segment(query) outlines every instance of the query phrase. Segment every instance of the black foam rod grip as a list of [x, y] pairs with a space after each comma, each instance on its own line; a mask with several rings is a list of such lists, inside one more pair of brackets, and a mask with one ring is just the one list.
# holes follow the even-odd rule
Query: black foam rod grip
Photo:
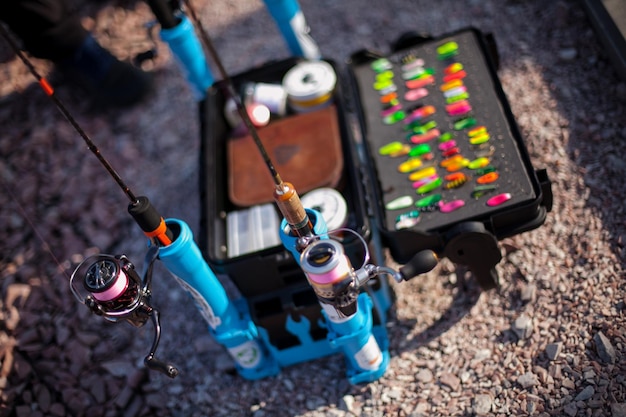
[[435, 253], [430, 250], [423, 250], [414, 255], [409, 262], [400, 268], [399, 271], [405, 281], [406, 281], [418, 275], [431, 271], [438, 263], [438, 259]]
[[[128, 207], [128, 211], [142, 230], [147, 234], [153, 234], [163, 227], [164, 220], [151, 203], [148, 198], [144, 196], [140, 196], [135, 203], [130, 204]], [[169, 229], [165, 229], [165, 233], [171, 241], [173, 239], [173, 235]]]
[[172, 3], [165, 0], [147, 0], [148, 4], [156, 18], [163, 29], [169, 29], [175, 27], [180, 22], [179, 18], [175, 16], [174, 11], [172, 7]]

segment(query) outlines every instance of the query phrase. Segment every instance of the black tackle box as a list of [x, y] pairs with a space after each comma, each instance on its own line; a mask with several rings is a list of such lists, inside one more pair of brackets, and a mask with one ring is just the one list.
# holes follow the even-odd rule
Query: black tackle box
[[[343, 65], [327, 60], [338, 77], [329, 104], [316, 111], [330, 113], [340, 142], [341, 163], [335, 173], [320, 183], [339, 192], [346, 202], [344, 225], [364, 237], [373, 253], [379, 256], [387, 248], [396, 262], [404, 263], [422, 249], [431, 249], [454, 262], [469, 267], [483, 289], [498, 286], [495, 266], [501, 259], [498, 240], [539, 227], [552, 207], [551, 185], [545, 170], [534, 170], [497, 75], [497, 53], [493, 38], [474, 28], [465, 28], [436, 38], [409, 33], [401, 35], [387, 53], [364, 50], [356, 52]], [[227, 101], [225, 84], [218, 82], [209, 90], [207, 98], [201, 104], [201, 224], [200, 245], [208, 262], [216, 271], [227, 275], [247, 300], [253, 320], [274, 334], [273, 343], [289, 345], [288, 337], [282, 330], [286, 315], [295, 309], [316, 322], [320, 309], [304, 275], [290, 254], [274, 237], [245, 253], [232, 251], [233, 240], [239, 239], [239, 244], [266, 238], [267, 227], [274, 229], [278, 213], [271, 203], [272, 187], [267, 188], [268, 201], [257, 205], [241, 204], [241, 196], [233, 197], [232, 188], [236, 186], [230, 164], [235, 156], [242, 167], [241, 158], [258, 158], [258, 152], [244, 148], [234, 151], [229, 143], [233, 129], [225, 117]], [[238, 93], [254, 83], [281, 84], [288, 71], [303, 61], [299, 57], [264, 64], [234, 76], [232, 80]], [[346, 236], [345, 246], [353, 265], [358, 267], [363, 257], [363, 244]], [[288, 143], [270, 150], [270, 157], [278, 161], [293, 158], [300, 148]], [[289, 106], [282, 117], [273, 116], [268, 126], [259, 129], [261, 139], [265, 128], [299, 116]], [[299, 166], [307, 168], [329, 157], [327, 151], [319, 149]], [[254, 237], [245, 227], [258, 220], [265, 229]], [[298, 123], [292, 123], [288, 129], [278, 131], [278, 136], [286, 137], [298, 131]], [[298, 177], [289, 177], [278, 168], [285, 181], [292, 182], [300, 193]], [[318, 330], [321, 338], [325, 332], [322, 325]], [[235, 233], [233, 224], [244, 231]], [[327, 123], [316, 123], [322, 129]]]

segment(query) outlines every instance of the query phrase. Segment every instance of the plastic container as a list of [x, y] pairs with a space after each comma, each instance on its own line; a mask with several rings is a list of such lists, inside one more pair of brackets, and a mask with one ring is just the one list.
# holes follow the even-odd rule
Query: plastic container
[[227, 214], [227, 236], [228, 258], [234, 258], [246, 254], [261, 251], [265, 249], [277, 246], [281, 243], [278, 230], [280, 225], [280, 219], [273, 204], [262, 204], [247, 209], [232, 211]]

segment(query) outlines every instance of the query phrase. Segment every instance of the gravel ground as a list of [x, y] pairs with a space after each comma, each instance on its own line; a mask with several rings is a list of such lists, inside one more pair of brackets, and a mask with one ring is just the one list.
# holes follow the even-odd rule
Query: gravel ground
[[[141, 267], [146, 241], [125, 211], [127, 201], [5, 44], [0, 41], [0, 171], [2, 175], [0, 219], [0, 416], [409, 416], [533, 415], [548, 416], [626, 416], [626, 285], [624, 270], [626, 255], [626, 185], [626, 86], [611, 66], [578, 1], [516, 1], [512, 0], [413, 2], [395, 0], [365, 4], [356, 0], [301, 0], [311, 31], [326, 57], [342, 62], [351, 52], [363, 48], [382, 50], [405, 30], [417, 30], [437, 35], [470, 25], [494, 34], [501, 55], [500, 77], [536, 168], [546, 168], [553, 183], [554, 208], [541, 228], [501, 241], [503, 260], [497, 268], [503, 282], [502, 289], [482, 294], [472, 277], [445, 260], [434, 271], [408, 283], [393, 284], [397, 297], [389, 327], [391, 362], [383, 379], [354, 387], [346, 381], [343, 359], [337, 355], [289, 367], [276, 377], [250, 382], [233, 373], [228, 355], [208, 335], [200, 315], [161, 267], [156, 270], [153, 302], [162, 312], [163, 333], [159, 354], [177, 364], [182, 374], [174, 380], [142, 369], [141, 360], [148, 350], [152, 329], [108, 324], [78, 304], [69, 292], [67, 275], [82, 258], [94, 253], [126, 254]], [[132, 109], [96, 113], [85, 96], [62, 86], [57, 91], [76, 118], [135, 191], [148, 196], [163, 215], [184, 219], [199, 234], [198, 162], [199, 130], [196, 103], [166, 49], [159, 43], [160, 54], [150, 67], [159, 87], [145, 103]], [[288, 56], [286, 49], [260, 1], [194, 1], [228, 69], [233, 74], [266, 61]], [[126, 59], [151, 47], [143, 25], [153, 19], [144, 3], [104, 2], [83, 11], [86, 25], [119, 57]], [[34, 61], [45, 75], [52, 70], [46, 62]]]

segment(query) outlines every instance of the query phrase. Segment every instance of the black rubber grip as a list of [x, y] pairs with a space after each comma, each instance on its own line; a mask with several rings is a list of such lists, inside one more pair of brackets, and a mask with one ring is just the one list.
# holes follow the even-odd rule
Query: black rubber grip
[[176, 26], [180, 23], [180, 19], [175, 16], [171, 3], [166, 0], [148, 0], [147, 2], [157, 20], [163, 29], [168, 29], [172, 28]]
[[[139, 196], [136, 203], [129, 204], [128, 211], [142, 230], [146, 233], [153, 233], [158, 229], [162, 221], [162, 217], [156, 210], [147, 197], [143, 196]], [[165, 232], [170, 240], [173, 240], [173, 235], [169, 229]]]
[[431, 271], [438, 263], [438, 259], [435, 253], [429, 250], [424, 250], [419, 252], [405, 265], [399, 269], [399, 271], [405, 281], [406, 281], [418, 275]]

